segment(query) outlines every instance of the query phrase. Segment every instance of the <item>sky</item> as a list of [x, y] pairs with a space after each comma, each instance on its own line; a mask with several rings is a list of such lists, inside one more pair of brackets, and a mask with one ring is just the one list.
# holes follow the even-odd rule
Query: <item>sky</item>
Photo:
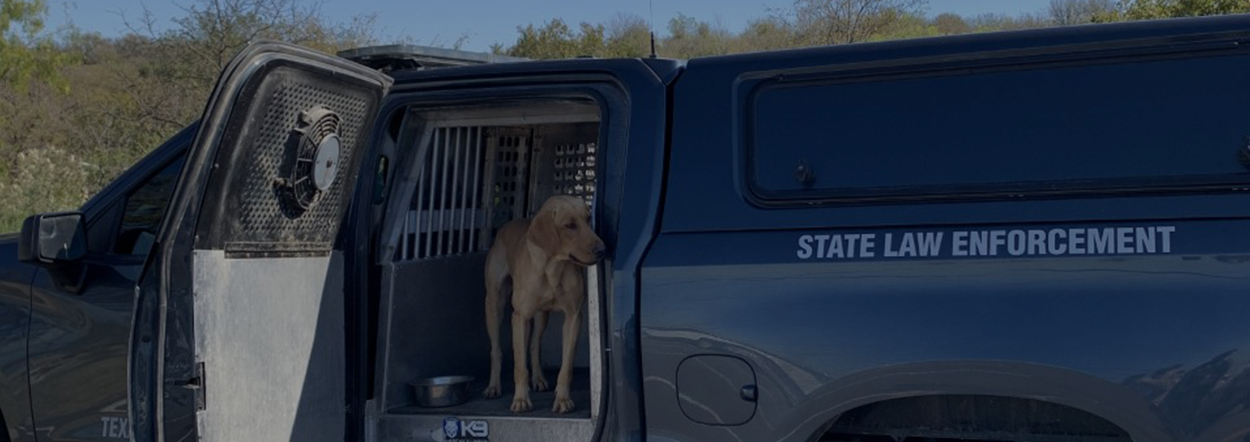
[[[494, 43], [510, 44], [515, 41], [517, 25], [540, 24], [552, 18], [561, 18], [570, 23], [586, 22], [605, 23], [618, 13], [632, 14], [653, 21], [657, 34], [662, 34], [668, 20], [680, 13], [705, 21], [719, 24], [732, 31], [739, 31], [753, 18], [764, 16], [770, 8], [783, 8], [792, 5], [792, 0], [652, 0], [650, 7], [647, 0], [544, 0], [321, 0], [320, 13], [332, 21], [348, 21], [352, 16], [377, 14], [375, 34], [384, 42], [401, 40], [418, 44], [449, 45], [466, 36], [462, 49], [485, 51]], [[49, 10], [48, 25], [55, 29], [67, 24], [108, 36], [118, 36], [127, 32], [126, 22], [139, 22], [145, 9], [151, 12], [157, 25], [169, 25], [172, 18], [184, 15], [184, 10], [197, 0], [47, 0]], [[945, 11], [967, 16], [985, 13], [1000, 13], [1014, 15], [1025, 12], [1042, 12], [1050, 0], [929, 0], [928, 14], [932, 16]], [[317, 4], [316, 0], [307, 0], [308, 4]]]

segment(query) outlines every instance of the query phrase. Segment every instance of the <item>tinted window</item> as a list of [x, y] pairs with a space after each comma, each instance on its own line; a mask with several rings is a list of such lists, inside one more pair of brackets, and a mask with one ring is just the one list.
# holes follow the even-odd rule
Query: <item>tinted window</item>
[[[1061, 67], [876, 81], [852, 81], [764, 86], [754, 95], [749, 146], [753, 189], [760, 197], [803, 198], [814, 196], [922, 195], [936, 193], [1131, 187], [1149, 184], [1245, 180], [1248, 172], [1237, 157], [1250, 135], [1250, 89], [1244, 79], [1250, 68], [1250, 57], [1236, 56]], [[795, 169], [805, 163], [815, 177], [805, 185]]]
[[113, 249], [114, 253], [132, 255], [147, 255], [154, 240], [167, 205], [186, 157], [179, 157], [147, 180], [127, 197], [121, 224]]

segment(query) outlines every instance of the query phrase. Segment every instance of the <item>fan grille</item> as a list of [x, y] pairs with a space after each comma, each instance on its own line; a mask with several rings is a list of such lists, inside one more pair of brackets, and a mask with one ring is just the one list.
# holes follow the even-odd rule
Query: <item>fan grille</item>
[[340, 160], [340, 142], [338, 133], [340, 129], [341, 119], [337, 114], [322, 106], [317, 106], [300, 114], [300, 126], [291, 132], [292, 142], [299, 144], [294, 150], [289, 175], [275, 180], [275, 186], [281, 200], [283, 212], [293, 218], [300, 217], [318, 201], [324, 191], [330, 188], [336, 177]]
[[304, 241], [329, 241], [324, 235], [337, 230], [332, 228], [340, 212], [339, 206], [345, 182], [343, 167], [339, 171], [340, 175], [333, 186], [319, 197], [324, 202], [311, 208], [301, 216], [294, 217], [282, 210], [283, 203], [280, 198], [275, 198], [270, 183], [277, 177], [284, 176], [282, 164], [291, 158], [287, 145], [291, 132], [304, 111], [320, 104], [342, 117], [338, 135], [342, 146], [341, 158], [349, 158], [365, 125], [362, 119], [369, 105], [367, 92], [352, 89], [334, 90], [328, 84], [306, 83], [293, 79], [279, 85], [273, 96], [273, 101], [265, 112], [262, 127], [245, 162], [247, 169], [247, 179], [238, 209], [240, 241], [265, 242], [294, 235]]

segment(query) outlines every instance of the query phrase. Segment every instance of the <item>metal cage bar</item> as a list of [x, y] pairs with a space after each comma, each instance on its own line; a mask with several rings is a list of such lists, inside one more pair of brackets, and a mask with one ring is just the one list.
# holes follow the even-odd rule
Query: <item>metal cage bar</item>
[[440, 151], [438, 147], [443, 134], [443, 130], [439, 129], [434, 132], [434, 137], [432, 141], [431, 160], [428, 164], [430, 168], [429, 179], [429, 206], [421, 209], [425, 211], [426, 223], [423, 227], [419, 228], [420, 236], [424, 243], [424, 253], [423, 257], [430, 257], [433, 253], [433, 248], [434, 238], [431, 231], [434, 221], [434, 203], [436, 195], [437, 171], [437, 165]]
[[448, 126], [435, 128], [429, 139], [429, 153], [418, 177], [412, 203], [404, 222], [399, 260], [419, 260], [482, 252], [489, 248], [493, 231], [509, 220], [529, 215], [551, 194], [566, 194], [584, 197], [591, 204], [595, 189], [596, 128], [547, 132], [529, 127]]
[[461, 160], [462, 146], [467, 144], [467, 134], [463, 137], [460, 135], [465, 132], [464, 128], [456, 128], [457, 138], [457, 142], [454, 149], [455, 153], [453, 164], [453, 185], [452, 199], [454, 205], [458, 210], [450, 214], [450, 216], [454, 229], [448, 233], [449, 239], [453, 240], [449, 252], [451, 254], [458, 254], [463, 252], [461, 247], [462, 231], [465, 227], [463, 224], [463, 210], [467, 208], [463, 203], [464, 188], [469, 184], [461, 181], [461, 170], [464, 165]]
[[[481, 187], [485, 187], [479, 179], [481, 170], [485, 167], [482, 163], [482, 131], [480, 127], [473, 128], [476, 134], [473, 138], [472, 156], [471, 165], [473, 169], [473, 175], [472, 182]], [[469, 194], [472, 208], [470, 225], [473, 227], [469, 232], [469, 238], [468, 245], [470, 249], [475, 249], [481, 247], [477, 244], [479, 226], [477, 214], [481, 207], [479, 197], [482, 192], [478, 189], [473, 189]]]
[[454, 128], [447, 128], [445, 141], [441, 147], [443, 151], [442, 175], [442, 188], [440, 194], [440, 205], [438, 213], [440, 221], [437, 232], [438, 240], [438, 256], [449, 256], [451, 222], [449, 214], [449, 203], [450, 195], [453, 191], [454, 182], [448, 182], [454, 170], [452, 164], [453, 147], [456, 140], [457, 134]]
[[[420, 174], [417, 179], [416, 188], [414, 195], [415, 203], [409, 206], [403, 239], [405, 244], [403, 255], [401, 255], [404, 260], [410, 260], [415, 259], [418, 255], [423, 256], [420, 252], [420, 233], [422, 232], [421, 223], [421, 217], [425, 212], [423, 206], [425, 202], [426, 181], [429, 175], [428, 168], [423, 166], [419, 168]], [[411, 241], [411, 247], [406, 246], [409, 241]]]

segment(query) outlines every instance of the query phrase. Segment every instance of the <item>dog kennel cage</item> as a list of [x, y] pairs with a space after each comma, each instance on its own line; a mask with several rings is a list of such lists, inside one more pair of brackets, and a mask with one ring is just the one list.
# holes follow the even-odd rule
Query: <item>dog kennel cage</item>
[[[600, 377], [599, 342], [599, 267], [587, 270], [588, 299], [577, 347], [571, 395], [577, 407], [571, 414], [551, 413], [556, 370], [560, 363], [562, 315], [552, 312], [542, 341], [542, 364], [551, 388], [544, 392], [530, 392], [535, 408], [532, 412], [515, 414], [509, 410], [513, 393], [510, 327], [501, 327], [503, 396], [487, 400], [481, 395], [489, 375], [489, 345], [484, 322], [484, 261], [497, 229], [512, 219], [532, 216], [550, 195], [575, 195], [594, 205], [601, 146], [597, 107], [565, 104], [555, 106], [528, 106], [511, 111], [494, 107], [483, 114], [460, 110], [448, 115], [437, 111], [412, 111], [404, 125], [414, 128], [397, 142], [399, 149], [415, 152], [404, 193], [396, 197], [408, 205], [388, 209], [394, 213], [389, 261], [383, 265], [377, 387], [371, 412], [373, 440], [448, 440], [444, 426], [448, 418], [464, 422], [485, 422], [490, 432], [510, 440], [589, 440], [598, 414]], [[469, 402], [447, 408], [423, 408], [417, 404], [410, 383], [426, 378], [449, 375], [469, 375], [477, 379], [468, 386]]]
[[429, 161], [425, 162], [410, 207], [405, 216], [397, 261], [421, 260], [488, 251], [494, 232], [510, 220], [533, 215], [547, 198], [554, 195], [574, 195], [593, 206], [598, 128], [594, 122], [571, 125], [527, 127], [492, 127], [470, 126], [434, 128], [430, 144]]

